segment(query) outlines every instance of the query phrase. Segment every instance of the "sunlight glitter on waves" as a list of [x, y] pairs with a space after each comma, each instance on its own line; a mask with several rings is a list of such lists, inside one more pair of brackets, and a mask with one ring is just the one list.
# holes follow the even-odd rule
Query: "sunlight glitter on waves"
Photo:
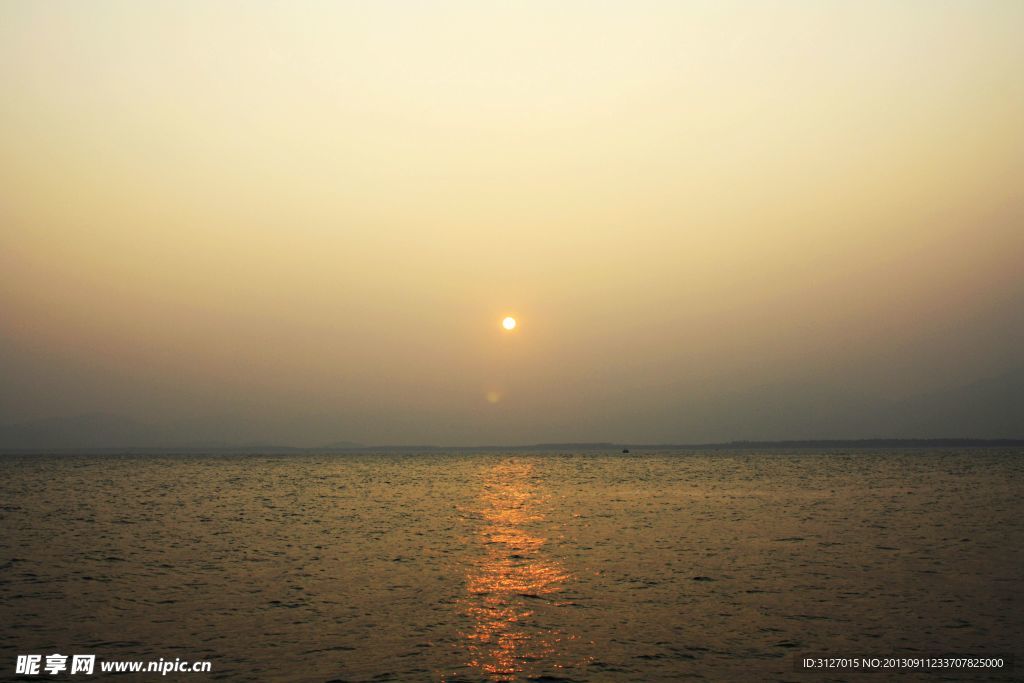
[[[482, 555], [467, 568], [464, 613], [474, 625], [472, 631], [464, 634], [470, 656], [467, 664], [496, 681], [511, 680], [539, 667], [562, 668], [559, 645], [563, 640], [576, 640], [578, 636], [538, 625], [558, 616], [551, 610], [563, 606], [546, 596], [556, 596], [573, 577], [560, 561], [541, 556], [547, 539], [538, 525], [546, 518], [536, 506], [545, 499], [536, 492], [532, 465], [521, 463], [503, 463], [488, 470], [479, 498], [482, 507], [476, 511], [484, 525], [477, 531]], [[532, 525], [528, 532], [524, 525]]]

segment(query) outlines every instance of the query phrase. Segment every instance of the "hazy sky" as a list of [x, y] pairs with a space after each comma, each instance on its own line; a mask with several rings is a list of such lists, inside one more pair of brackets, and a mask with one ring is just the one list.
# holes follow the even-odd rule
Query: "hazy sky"
[[[218, 415], [255, 421], [253, 436], [306, 444], [344, 438], [374, 443], [475, 443], [588, 440], [660, 441], [822, 435], [813, 422], [742, 422], [758, 401], [842, 404], [853, 396], [895, 400], [1005, 372], [1024, 363], [1024, 3], [975, 1], [789, 2], [471, 2], [3, 2], [0, 21], [0, 421], [108, 411], [155, 423]], [[862, 436], [855, 414], [828, 422], [832, 436]], [[498, 323], [508, 313], [520, 319], [518, 331], [506, 334]]]

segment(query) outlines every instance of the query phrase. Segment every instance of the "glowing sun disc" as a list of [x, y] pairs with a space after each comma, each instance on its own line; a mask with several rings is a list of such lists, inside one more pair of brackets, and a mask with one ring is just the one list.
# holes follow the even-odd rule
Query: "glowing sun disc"
[[513, 330], [517, 325], [517, 321], [513, 317], [509, 316], [502, 319], [502, 325], [504, 329], [509, 330]]

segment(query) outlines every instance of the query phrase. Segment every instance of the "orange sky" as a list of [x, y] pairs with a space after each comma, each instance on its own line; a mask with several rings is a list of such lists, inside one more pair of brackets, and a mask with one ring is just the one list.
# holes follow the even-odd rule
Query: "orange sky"
[[[307, 444], [340, 437], [376, 443], [478, 443], [608, 439], [650, 441], [813, 434], [766, 419], [746, 432], [731, 398], [774, 387], [787, 402], [807, 391], [840, 402], [850, 395], [897, 398], [994, 375], [1023, 365], [1024, 256], [1024, 4], [1017, 2], [815, 2], [750, 2], [4, 3], [0, 10], [0, 309], [0, 422], [101, 411], [157, 422], [215, 416], [236, 416], [265, 426], [258, 437]], [[835, 419], [834, 436], [861, 436], [856, 419]], [[522, 326], [503, 334], [500, 319], [511, 312]]]

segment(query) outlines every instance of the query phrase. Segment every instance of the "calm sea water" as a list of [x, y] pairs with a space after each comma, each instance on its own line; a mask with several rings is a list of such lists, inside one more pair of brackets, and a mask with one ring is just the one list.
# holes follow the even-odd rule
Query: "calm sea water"
[[[16, 653], [96, 653], [99, 658], [211, 660], [213, 673], [178, 675], [177, 680], [329, 681], [508, 680], [885, 680], [885, 674], [794, 673], [793, 654], [1014, 653], [1024, 642], [1024, 452], [979, 450], [931, 452], [525, 454], [238, 456], [8, 456], [0, 458], [0, 677], [13, 677]], [[964, 678], [962, 670], [927, 680]]]

